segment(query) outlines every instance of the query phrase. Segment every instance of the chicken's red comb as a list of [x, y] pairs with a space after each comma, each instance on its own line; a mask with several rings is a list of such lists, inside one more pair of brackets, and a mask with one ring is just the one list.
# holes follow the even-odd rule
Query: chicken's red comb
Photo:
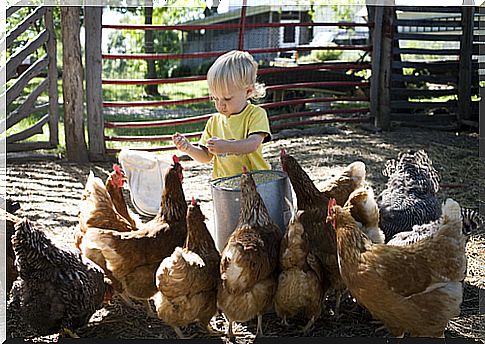
[[120, 174], [122, 173], [121, 170], [120, 166], [116, 164], [113, 164], [113, 168], [115, 172]]
[[192, 200], [191, 204], [194, 205], [196, 205], [196, 202], [194, 196], [192, 196]]
[[280, 156], [285, 156], [286, 155], [286, 151], [283, 147], [280, 151]]
[[330, 210], [336, 205], [337, 205], [337, 203], [335, 198], [330, 198], [328, 202], [328, 214]]
[[172, 157], [174, 163], [176, 164], [180, 162], [180, 160], [177, 155], [174, 154]]
[[244, 165], [243, 164], [242, 169], [242, 170], [245, 175], [248, 171], [246, 166]]

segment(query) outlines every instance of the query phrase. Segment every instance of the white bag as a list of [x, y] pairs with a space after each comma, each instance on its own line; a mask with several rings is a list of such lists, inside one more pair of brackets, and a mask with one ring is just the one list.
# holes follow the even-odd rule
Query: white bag
[[170, 157], [159, 156], [149, 152], [126, 149], [122, 149], [119, 154], [118, 159], [128, 180], [127, 184], [130, 191], [131, 201], [137, 212], [146, 216], [153, 216], [157, 214], [159, 210], [164, 183], [164, 175], [166, 170], [171, 166], [172, 160]]

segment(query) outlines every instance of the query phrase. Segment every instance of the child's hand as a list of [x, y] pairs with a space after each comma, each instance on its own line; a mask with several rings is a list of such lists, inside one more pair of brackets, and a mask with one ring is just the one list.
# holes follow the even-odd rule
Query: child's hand
[[172, 139], [177, 149], [185, 153], [187, 153], [189, 149], [190, 145], [189, 141], [182, 135], [179, 133], [175, 133], [172, 137]]
[[228, 151], [227, 144], [227, 140], [222, 139], [215, 136], [207, 140], [207, 147], [210, 153], [215, 154], [227, 153]]

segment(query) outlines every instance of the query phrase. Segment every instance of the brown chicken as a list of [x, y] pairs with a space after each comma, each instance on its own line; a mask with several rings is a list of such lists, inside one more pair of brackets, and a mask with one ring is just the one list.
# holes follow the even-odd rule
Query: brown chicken
[[108, 276], [120, 283], [113, 283], [114, 288], [119, 292], [136, 299], [149, 300], [157, 291], [155, 283], [155, 273], [162, 260], [172, 254], [176, 247], [183, 245], [187, 234], [186, 221], [187, 204], [185, 200], [182, 185], [182, 167], [175, 155], [174, 162], [164, 177], [164, 185], [159, 213], [153, 219], [145, 224], [139, 230], [124, 232], [114, 230], [95, 228], [88, 228], [81, 243], [81, 249], [83, 253], [104, 268]]
[[280, 158], [283, 170], [288, 174], [291, 184], [296, 195], [297, 205], [297, 209], [305, 211], [305, 214], [300, 220], [309, 239], [312, 244], [312, 252], [322, 266], [325, 272], [322, 276], [322, 287], [325, 293], [324, 300], [330, 289], [335, 290], [336, 301], [335, 314], [339, 314], [340, 301], [342, 292], [346, 288], [340, 276], [337, 257], [335, 232], [331, 230], [329, 225], [325, 223], [325, 218], [327, 214], [328, 199], [324, 192], [319, 191], [313, 182], [294, 157], [288, 154], [282, 148]]
[[[123, 179], [115, 169], [108, 178], [105, 186], [102, 182], [100, 178], [94, 176], [92, 170], [89, 175], [81, 197], [79, 216], [79, 226], [75, 236], [75, 246], [80, 249], [83, 238], [88, 228], [94, 228], [115, 230], [122, 231], [131, 231], [136, 229], [135, 221], [130, 217], [120, 189], [123, 185]], [[127, 217], [122, 214], [126, 210]]]
[[130, 223], [133, 228], [137, 228], [140, 224], [138, 218], [134, 217], [133, 213], [129, 211], [122, 192], [122, 189], [127, 178], [121, 170], [120, 166], [116, 164], [113, 165], [113, 170], [106, 180], [105, 186], [107, 191], [111, 197], [114, 206], [117, 212], [121, 215]]
[[338, 205], [344, 205], [348, 198], [351, 192], [358, 188], [366, 185], [365, 178], [366, 174], [365, 163], [357, 161], [353, 162], [343, 169], [335, 176], [326, 181], [322, 187], [320, 187], [320, 191], [324, 193], [329, 198], [335, 198]]
[[314, 244], [311, 240], [309, 235], [302, 223], [301, 219], [307, 215], [304, 211], [292, 209], [293, 214], [281, 243], [280, 254], [280, 272], [278, 280], [278, 286], [274, 299], [274, 303], [276, 314], [282, 319], [282, 323], [289, 326], [286, 320], [287, 316], [294, 316], [301, 312], [309, 321], [303, 329], [303, 334], [307, 333], [321, 313], [324, 295], [329, 287], [322, 264], [314, 253]]
[[380, 320], [393, 336], [403, 336], [407, 334], [417, 337], [443, 337], [445, 328], [451, 317], [459, 316], [463, 293], [461, 282], [465, 277], [467, 261], [465, 252], [466, 238], [462, 231], [462, 220], [460, 205], [452, 199], [447, 199], [442, 208], [442, 215], [440, 219], [440, 229], [433, 235], [423, 239], [416, 243], [404, 246], [395, 246], [380, 244], [373, 244], [361, 231], [352, 216], [349, 208], [341, 208], [333, 199], [329, 203], [329, 216], [326, 220], [332, 222], [337, 234], [338, 252], [342, 277], [357, 302], [369, 310], [374, 317]]
[[233, 337], [233, 321], [245, 322], [257, 316], [258, 321], [256, 335], [262, 335], [262, 316], [272, 305], [277, 285], [279, 248], [282, 237], [280, 229], [270, 218], [265, 204], [256, 189], [256, 185], [251, 174], [244, 170], [241, 179], [241, 191], [239, 220], [235, 230], [229, 237], [221, 254], [221, 264], [220, 268], [222, 283], [218, 291], [218, 306], [226, 316], [229, 322], [227, 336]]
[[205, 218], [199, 206], [193, 199], [187, 213], [187, 238], [183, 248], [177, 247], [170, 257], [165, 258], [160, 265], [156, 273], [156, 283], [158, 291], [153, 298], [157, 311], [158, 317], [168, 324], [173, 327], [179, 338], [186, 338], [179, 326], [186, 326], [197, 321], [206, 327], [209, 332], [213, 332], [209, 325], [210, 320], [217, 312], [217, 289], [220, 279], [219, 267], [220, 263], [220, 256], [213, 239], [205, 224]]
[[352, 192], [349, 196], [347, 201], [344, 206], [349, 208], [352, 216], [356, 221], [361, 231], [375, 244], [383, 244], [385, 241], [385, 236], [379, 227], [379, 209], [374, 194], [373, 189], [369, 186], [365, 187], [362, 187]]

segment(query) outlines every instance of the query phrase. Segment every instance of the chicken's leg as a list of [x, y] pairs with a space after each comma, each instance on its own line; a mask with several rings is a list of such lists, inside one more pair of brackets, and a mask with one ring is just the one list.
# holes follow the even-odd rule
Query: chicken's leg
[[262, 314], [258, 314], [257, 317], [258, 318], [257, 325], [256, 337], [258, 337], [258, 336], [262, 337], [264, 336], [262, 328]]
[[228, 318], [228, 326], [227, 337], [231, 338], [234, 337], [233, 330], [233, 321], [230, 321]]
[[304, 335], [308, 334], [309, 330], [313, 327], [315, 320], [315, 316], [312, 316], [311, 318], [303, 329], [303, 333]]
[[195, 337], [196, 335], [197, 334], [190, 335], [192, 336], [185, 336], [180, 328], [181, 327], [175, 326], [171, 327], [173, 328], [177, 335], [179, 339], [191, 339]]
[[76, 333], [71, 330], [67, 328], [63, 328], [63, 331], [62, 332], [71, 338], [80, 338]]
[[287, 321], [286, 315], [283, 315], [283, 317], [281, 321], [281, 324], [287, 327], [289, 326], [288, 322]]

